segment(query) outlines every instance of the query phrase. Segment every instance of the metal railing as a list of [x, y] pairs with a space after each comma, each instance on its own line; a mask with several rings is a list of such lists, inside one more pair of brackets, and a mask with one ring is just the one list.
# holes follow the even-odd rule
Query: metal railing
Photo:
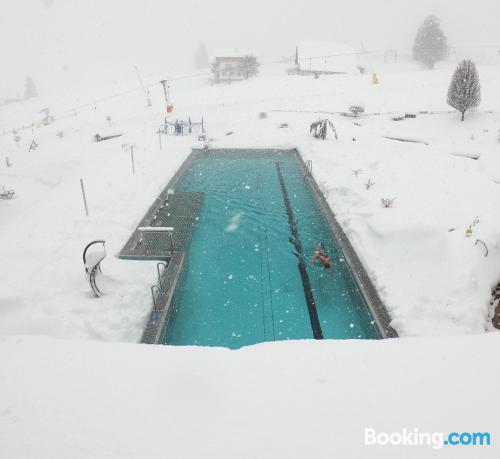
[[304, 178], [308, 177], [312, 177], [312, 160], [307, 160], [305, 163], [305, 167]]
[[[170, 242], [170, 255], [172, 255], [174, 251], [173, 227], [150, 226], [146, 227], [139, 227], [138, 231], [142, 233], [142, 239], [144, 247], [144, 255], [154, 255], [160, 253], [164, 253], [165, 249], [165, 237], [167, 237]], [[154, 222], [156, 220], [156, 216], [153, 219]]]

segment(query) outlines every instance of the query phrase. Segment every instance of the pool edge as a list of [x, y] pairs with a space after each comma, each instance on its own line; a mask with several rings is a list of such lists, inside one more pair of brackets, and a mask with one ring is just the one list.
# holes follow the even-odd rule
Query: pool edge
[[[311, 190], [321, 209], [329, 226], [345, 256], [348, 265], [358, 285], [368, 307], [375, 321], [382, 338], [397, 338], [398, 334], [390, 324], [391, 318], [375, 287], [352, 245], [337, 220], [334, 213], [320, 189], [312, 174], [307, 173], [307, 168], [299, 149], [295, 148], [212, 148], [208, 150], [227, 151], [247, 150], [258, 151], [278, 151], [289, 152], [295, 155], [303, 169], [305, 178], [308, 182]], [[174, 187], [198, 154], [208, 151], [201, 148], [193, 148], [191, 152], [183, 162], [150, 207], [143, 220], [149, 215], [156, 210], [160, 197], [168, 190]], [[171, 292], [167, 303], [161, 312], [154, 341], [144, 340], [148, 325], [154, 312], [154, 305], [148, 316], [148, 320], [141, 336], [140, 343], [149, 344], [160, 344], [160, 340], [164, 330], [170, 308], [170, 304], [174, 296], [176, 286], [172, 285]], [[176, 274], [174, 284], [176, 285], [186, 260], [187, 254], [182, 261], [182, 266]], [[133, 234], [126, 245], [134, 238]]]
[[396, 338], [400, 336], [391, 325], [391, 317], [380, 297], [376, 288], [370, 278], [366, 270], [349, 240], [336, 218], [334, 213], [320, 189], [312, 174], [308, 173], [306, 165], [302, 156], [297, 148], [290, 150], [295, 152], [297, 157], [303, 168], [305, 176], [317, 201], [324, 214], [330, 228], [337, 240], [346, 258], [346, 260], [359, 286], [365, 300], [377, 324], [377, 327], [382, 335], [382, 338]]

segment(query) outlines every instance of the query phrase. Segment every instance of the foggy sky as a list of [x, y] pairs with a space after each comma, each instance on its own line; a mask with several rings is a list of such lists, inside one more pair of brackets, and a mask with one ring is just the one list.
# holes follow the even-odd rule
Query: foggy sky
[[293, 55], [296, 41], [307, 40], [334, 41], [359, 48], [361, 41], [368, 50], [391, 48], [404, 49], [411, 48], [417, 28], [428, 14], [435, 14], [442, 19], [442, 27], [451, 45], [500, 44], [500, 2], [496, 0], [478, 0], [472, 3], [459, 0], [259, 0], [250, 1], [228, 0], [102, 0], [32, 0], [1, 0], [0, 31], [0, 51], [2, 67], [0, 83], [0, 97], [22, 94], [26, 76], [31, 75], [41, 93], [53, 93], [59, 85], [106, 84], [113, 80], [134, 78], [134, 65], [138, 65], [145, 76], [172, 71], [192, 71], [195, 52], [202, 41], [208, 49], [236, 47], [255, 50], [261, 59], [270, 59]]

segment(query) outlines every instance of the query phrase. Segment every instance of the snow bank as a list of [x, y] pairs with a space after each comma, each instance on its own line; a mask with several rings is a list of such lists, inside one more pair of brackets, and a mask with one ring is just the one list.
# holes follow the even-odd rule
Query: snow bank
[[[11, 337], [0, 340], [0, 456], [7, 458], [135, 458], [154, 457], [211, 458], [357, 458], [498, 457], [498, 412], [491, 398], [496, 392], [500, 367], [497, 359], [491, 359], [491, 351], [500, 345], [499, 334], [473, 337], [368, 341], [286, 342], [253, 346], [236, 351], [218, 348], [175, 347], [67, 341], [43, 338]], [[492, 435], [492, 446], [445, 447], [437, 452], [427, 446], [364, 446], [364, 428], [388, 432], [419, 428], [423, 432], [486, 431]]]

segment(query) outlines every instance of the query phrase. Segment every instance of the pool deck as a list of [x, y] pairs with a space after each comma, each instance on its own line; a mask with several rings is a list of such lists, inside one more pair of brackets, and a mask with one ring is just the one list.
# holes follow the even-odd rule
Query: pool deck
[[[166, 288], [160, 290], [150, 314], [140, 341], [142, 343], [159, 344], [164, 327], [167, 322], [176, 286], [181, 278], [187, 260], [186, 249], [189, 242], [189, 234], [193, 226], [202, 201], [199, 197], [194, 199], [194, 204], [190, 206], [189, 216], [190, 222], [183, 227], [177, 238], [181, 243], [175, 244], [173, 250], [168, 250], [163, 243], [163, 252], [147, 254], [138, 229], [134, 232], [120, 253], [119, 258], [139, 260], [146, 259], [164, 260], [168, 262], [163, 278], [168, 280]], [[304, 171], [304, 178], [308, 183], [329, 225], [343, 252], [348, 265], [356, 280], [383, 338], [393, 338], [398, 337], [397, 332], [390, 326], [391, 318], [368, 274], [322, 193], [300, 154], [297, 149], [271, 149], [260, 149], [260, 151], [288, 151], [295, 154]], [[155, 225], [169, 197], [183, 194], [179, 193], [171, 194], [180, 178], [190, 166], [198, 153], [205, 151], [201, 149], [194, 149], [184, 162], [145, 215], [138, 227]], [[178, 223], [178, 219], [165, 219], [173, 225]], [[238, 149], [212, 149], [219, 151], [233, 151]], [[164, 225], [166, 222], [160, 219]], [[186, 202], [190, 201], [189, 197]]]

